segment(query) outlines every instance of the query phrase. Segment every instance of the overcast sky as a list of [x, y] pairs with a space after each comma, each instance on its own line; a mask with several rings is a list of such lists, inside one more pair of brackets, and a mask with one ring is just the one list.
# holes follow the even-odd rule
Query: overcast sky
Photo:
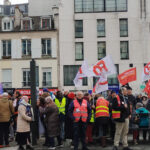
[[[9, 1], [13, 4], [24, 3], [28, 2], [28, 0], [11, 0]], [[0, 0], [0, 4], [3, 4], [3, 0]]]

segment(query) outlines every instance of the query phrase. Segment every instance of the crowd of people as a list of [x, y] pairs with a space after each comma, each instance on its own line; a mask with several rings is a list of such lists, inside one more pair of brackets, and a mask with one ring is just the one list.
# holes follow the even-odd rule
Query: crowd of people
[[[95, 144], [95, 142], [99, 143], [103, 147], [107, 147], [107, 139], [109, 136], [114, 143], [113, 150], [118, 150], [119, 145], [121, 142], [124, 150], [131, 150], [128, 145], [128, 133], [130, 128], [133, 135], [133, 141], [136, 145], [140, 139], [140, 130], [144, 131], [143, 132], [143, 141], [147, 140], [148, 134], [150, 141], [149, 124], [150, 96], [140, 94], [136, 96], [132, 94], [132, 88], [128, 86], [123, 86], [118, 94], [114, 91], [108, 91], [108, 96], [104, 98], [102, 94], [94, 94], [84, 93], [80, 91], [76, 92], [77, 93], [66, 91], [64, 92], [58, 91], [54, 93], [49, 92], [48, 89], [44, 89], [42, 94], [37, 101], [37, 107], [39, 111], [39, 118], [42, 125], [44, 129], [44, 133], [45, 141], [42, 146], [48, 146], [48, 149], [56, 149], [56, 147], [63, 147], [66, 140], [70, 139], [70, 149], [78, 150], [79, 145], [80, 141], [82, 145], [82, 150], [88, 150], [90, 146]], [[30, 134], [30, 123], [34, 120], [34, 116], [32, 108], [29, 102], [28, 96], [23, 96], [18, 92], [13, 93], [3, 93], [0, 97], [0, 148], [9, 147], [9, 142], [16, 140], [18, 146], [18, 150], [33, 150], [33, 147], [31, 145]]]

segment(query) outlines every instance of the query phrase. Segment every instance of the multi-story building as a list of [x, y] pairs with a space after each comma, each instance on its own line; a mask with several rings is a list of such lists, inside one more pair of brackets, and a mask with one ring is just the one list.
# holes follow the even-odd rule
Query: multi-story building
[[31, 16], [28, 15], [28, 4], [14, 5], [10, 5], [10, 2], [5, 5], [1, 5], [0, 8], [0, 67], [0, 81], [4, 88], [27, 89], [30, 87], [30, 61], [35, 58], [37, 69], [37, 83], [40, 88], [46, 87], [51, 89], [58, 88], [58, 73], [57, 75], [58, 67], [57, 55], [58, 47], [58, 35], [56, 27], [54, 22], [54, 15], [48, 14], [47, 15]]
[[[119, 73], [121, 73], [130, 68], [135, 67], [137, 68], [137, 81], [130, 84], [134, 89], [136, 93], [140, 91], [141, 79], [141, 74], [144, 64], [150, 61], [150, 27], [149, 29], [150, 21], [150, 0], [61, 0], [62, 5], [59, 8], [59, 35], [60, 57], [61, 55], [60, 61], [61, 79], [60, 77], [61, 84], [61, 88], [65, 90], [78, 90], [74, 87], [73, 80], [77, 72], [79, 67], [85, 59], [90, 66], [94, 64], [101, 59], [107, 55], [111, 55]], [[91, 79], [84, 79], [82, 87], [77, 89], [84, 90], [88, 90], [92, 89], [95, 83], [96, 79], [89, 78]], [[109, 77], [109, 83], [110, 87], [119, 85], [117, 78], [117, 74]]]

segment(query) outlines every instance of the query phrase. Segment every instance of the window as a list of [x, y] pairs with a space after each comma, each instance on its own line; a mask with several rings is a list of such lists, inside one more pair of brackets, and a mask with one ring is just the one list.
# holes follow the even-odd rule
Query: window
[[23, 87], [26, 87], [30, 86], [30, 69], [23, 69]]
[[83, 0], [83, 12], [93, 12], [93, 0]]
[[105, 20], [104, 19], [100, 19], [98, 20], [97, 21], [97, 36], [100, 37], [105, 37]]
[[117, 0], [117, 11], [126, 11], [127, 9], [127, 0]]
[[115, 64], [117, 72], [117, 74], [112, 75], [108, 77], [108, 84], [110, 85], [119, 84], [118, 78], [119, 70], [119, 65], [117, 64]]
[[121, 40], [120, 45], [121, 59], [129, 59], [129, 52], [128, 47], [129, 49], [128, 41], [122, 41]]
[[116, 0], [106, 0], [106, 11], [116, 11]]
[[[65, 65], [64, 68], [64, 86], [74, 86], [74, 85], [73, 81], [80, 67], [80, 65]], [[88, 84], [87, 78], [84, 78], [83, 81], [83, 86], [89, 85]]]
[[76, 42], [75, 45], [75, 60], [83, 60], [84, 58], [83, 46], [83, 42]]
[[23, 30], [30, 30], [30, 20], [23, 20]]
[[42, 19], [42, 29], [45, 29], [50, 28], [50, 19]]
[[104, 0], [94, 0], [94, 11], [97, 12], [103, 12], [104, 10]]
[[2, 82], [3, 88], [11, 88], [12, 86], [12, 70], [10, 69], [2, 69]]
[[10, 22], [4, 22], [4, 30], [10, 30]]
[[42, 83], [43, 87], [52, 87], [52, 81], [51, 72], [51, 68], [45, 68], [41, 69], [43, 70], [43, 85]]
[[75, 12], [82, 12], [82, 8], [83, 4], [82, 6], [82, 0], [75, 0]]
[[74, 0], [75, 2], [75, 12], [77, 13], [92, 12], [112, 12], [127, 11], [127, 0]]
[[106, 42], [98, 42], [98, 60], [99, 60], [105, 57], [106, 55]]
[[3, 50], [3, 57], [10, 57], [11, 55], [11, 40], [3, 40], [2, 42], [3, 48], [2, 46]]
[[120, 37], [127, 37], [128, 35], [128, 19], [120, 19]]
[[81, 20], [76, 20], [75, 23], [75, 37], [78, 38], [83, 38], [83, 21]]
[[23, 39], [25, 40], [22, 40], [22, 52], [23, 56], [31, 56], [31, 40], [27, 39]]
[[51, 39], [42, 39], [42, 55], [47, 55], [51, 56]]

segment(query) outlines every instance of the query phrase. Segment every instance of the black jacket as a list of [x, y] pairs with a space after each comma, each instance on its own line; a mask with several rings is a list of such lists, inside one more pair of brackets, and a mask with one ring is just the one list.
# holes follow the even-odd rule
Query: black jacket
[[[117, 111], [121, 111], [121, 117], [119, 119], [115, 119], [115, 121], [120, 122], [125, 122], [125, 119], [128, 118], [131, 113], [130, 110], [130, 104], [128, 100], [128, 97], [126, 96], [123, 97], [122, 95], [119, 95], [121, 104], [119, 107], [118, 104], [117, 98], [114, 98], [112, 102], [112, 109], [116, 110]], [[126, 102], [128, 106], [126, 109], [124, 106], [124, 105]]]
[[133, 95], [128, 95], [128, 100], [130, 104], [131, 105], [132, 105], [134, 111], [136, 108], [136, 102], [137, 104], [136, 99]]

